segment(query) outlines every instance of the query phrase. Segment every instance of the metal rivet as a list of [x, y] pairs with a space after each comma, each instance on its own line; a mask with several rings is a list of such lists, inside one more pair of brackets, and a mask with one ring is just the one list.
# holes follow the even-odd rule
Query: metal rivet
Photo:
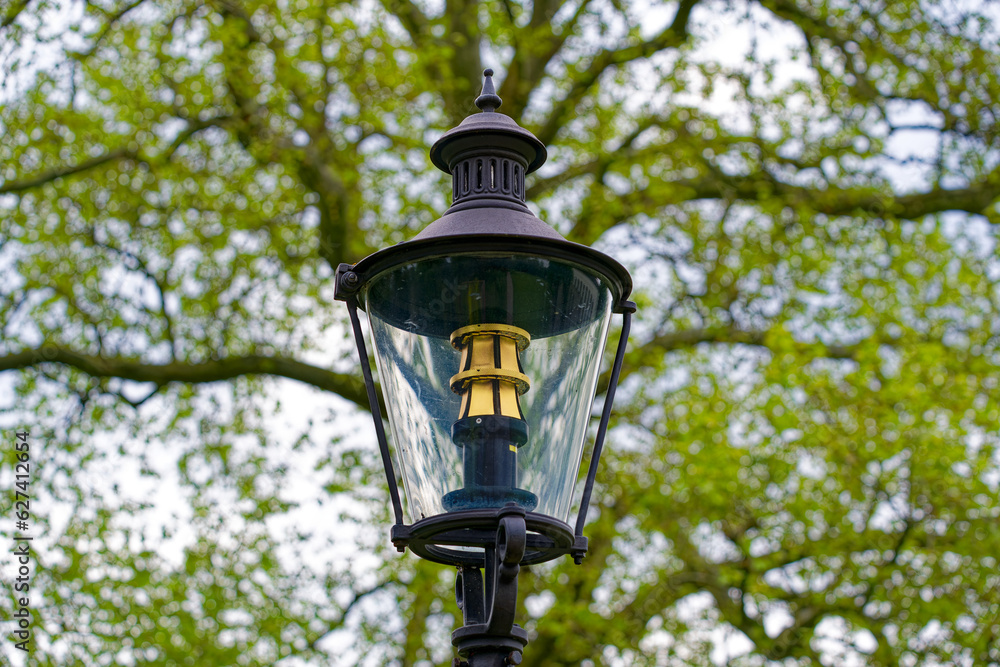
[[521, 664], [522, 660], [522, 652], [514, 650], [508, 655], [506, 660], [507, 664], [512, 665], [517, 665]]
[[356, 287], [359, 283], [359, 278], [357, 274], [351, 271], [343, 273], [342, 279], [342, 283], [347, 287]]

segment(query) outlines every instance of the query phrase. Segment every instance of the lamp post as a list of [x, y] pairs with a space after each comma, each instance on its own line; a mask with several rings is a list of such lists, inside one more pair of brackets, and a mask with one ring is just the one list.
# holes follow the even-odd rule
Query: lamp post
[[[465, 624], [452, 634], [458, 665], [489, 667], [520, 663], [528, 633], [514, 623], [519, 567], [570, 554], [579, 564], [588, 549], [583, 530], [635, 305], [628, 300], [632, 278], [618, 262], [592, 248], [569, 242], [525, 206], [525, 177], [546, 160], [544, 144], [510, 118], [495, 111], [502, 104], [494, 89], [491, 70], [486, 70], [483, 91], [475, 103], [482, 110], [442, 136], [430, 150], [431, 161], [453, 177], [452, 205], [446, 213], [411, 240], [379, 251], [353, 265], [341, 264], [336, 273], [336, 297], [348, 305], [396, 520], [390, 536], [397, 549], [457, 568], [456, 596]], [[623, 314], [622, 328], [607, 394], [573, 529], [570, 524], [588, 424], [611, 314]], [[406, 523], [357, 309], [366, 310], [374, 343], [375, 356], [411, 523]]]

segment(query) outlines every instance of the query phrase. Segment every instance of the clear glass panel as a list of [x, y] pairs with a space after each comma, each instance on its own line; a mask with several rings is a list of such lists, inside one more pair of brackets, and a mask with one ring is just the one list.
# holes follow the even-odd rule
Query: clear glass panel
[[446, 493], [461, 486], [462, 451], [451, 442], [451, 427], [459, 411], [460, 397], [449, 389], [448, 382], [458, 365], [459, 354], [446, 339], [419, 336], [392, 326], [378, 316], [377, 312], [368, 314], [375, 345], [376, 364], [387, 405], [392, 441], [399, 459], [411, 522], [443, 512], [442, 499]]
[[389, 408], [389, 423], [400, 462], [411, 521], [456, 509], [500, 506], [509, 501], [569, 523], [577, 477], [611, 311], [610, 290], [592, 273], [569, 264], [532, 257], [478, 255], [429, 259], [391, 269], [372, 281], [365, 296], [375, 344], [377, 366]]

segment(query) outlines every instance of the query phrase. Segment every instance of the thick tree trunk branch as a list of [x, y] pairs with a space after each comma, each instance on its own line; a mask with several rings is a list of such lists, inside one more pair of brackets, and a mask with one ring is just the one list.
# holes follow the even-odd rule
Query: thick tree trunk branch
[[[592, 227], [582, 223], [589, 222], [584, 215], [574, 229], [573, 240], [586, 244], [593, 243], [605, 229], [631, 218], [639, 212], [644, 213], [692, 201], [718, 199], [753, 203], [769, 196], [783, 199], [790, 206], [833, 216], [862, 215], [868, 217], [914, 220], [950, 210], [982, 215], [1000, 200], [1000, 167], [963, 187], [947, 188], [936, 186], [925, 192], [898, 194], [872, 187], [813, 187], [791, 184], [771, 173], [771, 166], [790, 166], [800, 170], [813, 169], [818, 165], [792, 161], [775, 155], [776, 147], [761, 145], [757, 138], [734, 136], [716, 140], [731, 145], [755, 142], [766, 155], [762, 160], [765, 166], [745, 175], [729, 175], [707, 162], [702, 162], [700, 175], [690, 178], [661, 181], [655, 188], [643, 188], [616, 197], [618, 216]], [[670, 153], [670, 145], [653, 144], [634, 150], [625, 138], [616, 150], [606, 155], [567, 168], [544, 179], [536, 179], [526, 192], [529, 198], [536, 199], [576, 179], [587, 177], [599, 180], [605, 172], [618, 163], [626, 164], [639, 157]], [[660, 124], [647, 119], [646, 128]]]
[[[1000, 198], [1000, 168], [964, 187], [948, 189], [935, 187], [929, 191], [898, 195], [880, 192], [871, 188], [848, 188], [830, 187], [823, 189], [787, 184], [762, 169], [745, 176], [730, 176], [712, 168], [695, 178], [667, 181], [662, 188], [638, 190], [618, 197], [626, 219], [640, 211], [647, 212], [667, 206], [705, 199], [722, 199], [752, 202], [760, 200], [762, 193], [772, 193], [788, 202], [792, 206], [802, 207], [831, 216], [860, 215], [916, 220], [928, 215], [950, 211], [959, 211], [981, 215]], [[613, 162], [606, 157], [571, 167], [560, 173], [535, 182], [527, 191], [529, 198], [536, 198], [572, 180], [586, 176], [597, 176]], [[649, 146], [637, 152], [621, 146], [622, 160], [638, 154], [669, 152], [669, 147]], [[604, 229], [596, 229], [578, 240], [591, 244]]]
[[[276, 136], [267, 118], [267, 108], [257, 102], [261, 85], [253, 73], [253, 64], [244, 48], [242, 57], [230, 59], [226, 73], [229, 92], [243, 119], [234, 121], [237, 136], [244, 147], [262, 165], [287, 161], [294, 168], [302, 183], [319, 197], [316, 207], [320, 215], [319, 238], [319, 254], [333, 267], [347, 258], [367, 253], [360, 236], [356, 233], [359, 203], [352, 181], [359, 166], [350, 160], [351, 152], [338, 149], [336, 140], [327, 125], [325, 113], [326, 96], [319, 96], [306, 79], [297, 74], [284, 82], [303, 112], [297, 127], [309, 135], [310, 141], [304, 146], [296, 146], [291, 133]], [[244, 9], [230, 0], [216, 0], [223, 15], [234, 20], [244, 34], [248, 44], [259, 44], [271, 51], [277, 60], [292, 72], [296, 71], [295, 58], [288, 55], [285, 41], [272, 34], [265, 38], [258, 32]]]
[[1000, 198], [1000, 168], [982, 179], [963, 188], [947, 189], [936, 187], [928, 192], [897, 195], [861, 188], [854, 189], [831, 187], [824, 190], [787, 184], [764, 172], [758, 172], [749, 176], [730, 177], [716, 172], [689, 179], [670, 181], [670, 189], [658, 195], [646, 190], [623, 195], [620, 199], [626, 211], [649, 210], [701, 199], [718, 199], [750, 201], [759, 201], [763, 193], [772, 193], [794, 207], [801, 207], [831, 216], [865, 215], [877, 218], [888, 217], [913, 220], [929, 215], [949, 211], [961, 211], [979, 215]]
[[268, 375], [296, 380], [322, 390], [334, 393], [366, 410], [369, 406], [365, 386], [360, 377], [335, 372], [292, 359], [257, 355], [251, 355], [197, 363], [176, 362], [167, 364], [148, 364], [134, 359], [112, 358], [89, 355], [55, 345], [44, 345], [39, 348], [19, 351], [0, 357], [0, 372], [38, 367], [47, 364], [59, 364], [71, 367], [97, 378], [116, 378], [161, 386], [176, 382], [200, 384], [224, 381], [250, 375]]
[[448, 105], [454, 119], [460, 121], [474, 109], [472, 102], [479, 93], [482, 82], [481, 44], [482, 40], [478, 16], [480, 4], [477, 0], [446, 0], [444, 17], [448, 24], [446, 38], [448, 44], [449, 62], [448, 66], [453, 79], [444, 89], [446, 99], [450, 94], [451, 100]]
[[429, 32], [429, 21], [425, 14], [410, 0], [387, 0], [386, 7], [401, 23], [414, 45], [420, 46], [425, 40]]
[[865, 213], [878, 217], [889, 216], [904, 219], [917, 219], [926, 215], [953, 210], [979, 214], [1000, 196], [997, 181], [1000, 181], [1000, 169], [980, 181], [963, 188], [951, 189], [935, 188], [925, 193], [892, 196], [865, 189], [847, 189], [831, 187], [825, 190], [790, 185], [776, 180], [769, 175], [756, 175], [744, 178], [715, 178], [711, 176], [677, 183], [681, 188], [689, 190], [695, 199], [716, 198], [729, 198], [756, 200], [760, 198], [762, 189], [768, 189], [787, 200], [792, 205], [800, 205], [831, 216]]

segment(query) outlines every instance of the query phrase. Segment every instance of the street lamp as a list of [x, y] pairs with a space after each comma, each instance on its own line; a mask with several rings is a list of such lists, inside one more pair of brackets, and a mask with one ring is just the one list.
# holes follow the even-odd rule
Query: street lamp
[[[632, 281], [626, 269], [605, 254], [566, 240], [525, 206], [525, 175], [540, 167], [547, 155], [543, 143], [510, 118], [495, 111], [502, 104], [494, 89], [491, 70], [486, 70], [483, 91], [475, 103], [482, 110], [442, 136], [430, 150], [431, 161], [453, 177], [452, 206], [412, 240], [378, 251], [354, 265], [340, 264], [336, 277], [336, 299], [347, 302], [396, 519], [390, 537], [397, 548], [458, 569], [456, 595], [465, 623], [451, 637], [464, 665], [488, 667], [520, 663], [528, 633], [514, 623], [519, 566], [547, 561], [568, 553], [579, 563], [588, 549], [583, 530], [635, 304], [628, 301]], [[574, 528], [569, 527], [585, 441], [611, 313], [623, 314], [622, 330]], [[357, 308], [366, 311], [411, 523], [406, 524]]]

